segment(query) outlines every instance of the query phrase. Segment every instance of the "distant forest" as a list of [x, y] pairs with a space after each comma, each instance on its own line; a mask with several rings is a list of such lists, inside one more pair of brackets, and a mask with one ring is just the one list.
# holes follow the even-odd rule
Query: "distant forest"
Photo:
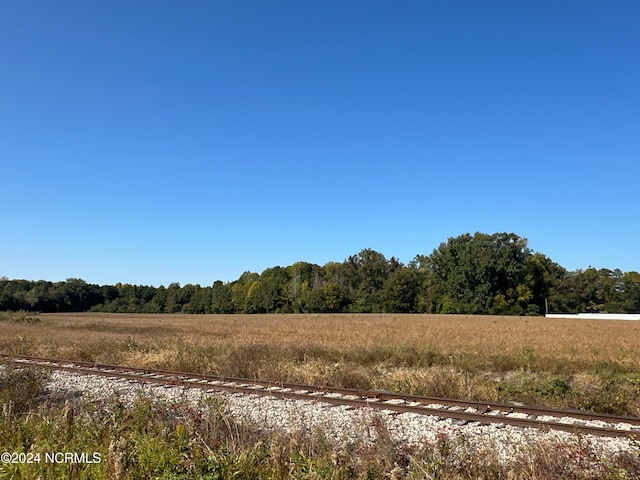
[[570, 272], [544, 255], [530, 250], [525, 239], [511, 233], [482, 234], [476, 233], [450, 238], [428, 255], [418, 255], [407, 265], [371, 249], [365, 249], [340, 263], [330, 262], [322, 266], [305, 262], [298, 262], [286, 267], [268, 268], [260, 274], [246, 271], [237, 280], [225, 283], [217, 280], [210, 286], [172, 284], [158, 287], [123, 284], [99, 286], [74, 278], [61, 282], [0, 279], [0, 310], [23, 310], [43, 312], [93, 312], [226, 314], [235, 313], [356, 313], [378, 312], [399, 313], [447, 313], [529, 315], [545, 314], [545, 298], [550, 312], [587, 312], [640, 313], [640, 276], [638, 272], [591, 268]]

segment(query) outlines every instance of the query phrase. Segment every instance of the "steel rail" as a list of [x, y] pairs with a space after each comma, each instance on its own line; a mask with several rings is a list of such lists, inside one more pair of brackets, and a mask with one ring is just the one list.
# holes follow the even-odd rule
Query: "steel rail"
[[[472, 422], [510, 425], [522, 428], [535, 428], [545, 430], [558, 430], [581, 434], [616, 437], [640, 438], [640, 418], [627, 417], [566, 410], [547, 409], [506, 404], [487, 404], [483, 402], [417, 396], [382, 391], [340, 388], [255, 380], [235, 377], [219, 376], [86, 362], [27, 356], [0, 354], [0, 358], [19, 364], [89, 375], [96, 375], [144, 383], [203, 389], [210, 391], [223, 391], [329, 403], [336, 405], [345, 405], [358, 408], [367, 407], [399, 413], [412, 413], [459, 420], [463, 424]], [[598, 421], [608, 426], [592, 426], [576, 422]], [[611, 427], [611, 424], [626, 424], [631, 429]], [[530, 415], [526, 418], [510, 416], [515, 413]], [[553, 417], [555, 420], [544, 420], [537, 417]]]

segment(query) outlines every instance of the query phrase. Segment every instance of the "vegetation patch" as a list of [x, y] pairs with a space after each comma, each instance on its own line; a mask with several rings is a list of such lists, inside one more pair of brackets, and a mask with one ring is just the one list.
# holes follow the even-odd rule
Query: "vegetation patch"
[[[54, 404], [40, 394], [35, 377], [30, 376], [30, 392], [3, 389], [0, 419], [0, 450], [19, 454], [44, 455], [48, 452], [84, 452], [92, 462], [66, 463], [62, 462], [4, 463], [0, 466], [0, 478], [47, 479], [208, 479], [302, 478], [331, 479], [400, 479], [423, 478], [446, 479], [504, 479], [523, 478], [538, 480], [551, 478], [596, 479], [637, 478], [640, 473], [640, 459], [637, 454], [602, 455], [589, 441], [577, 437], [571, 441], [539, 441], [515, 450], [511, 457], [502, 457], [490, 442], [479, 446], [460, 435], [454, 437], [441, 429], [432, 441], [410, 444], [393, 439], [383, 415], [375, 414], [355, 426], [355, 440], [331, 441], [325, 429], [282, 431], [266, 431], [260, 426], [242, 422], [232, 417], [221, 400], [213, 399], [195, 405], [184, 402], [164, 402], [141, 397], [129, 404], [115, 397], [108, 401], [95, 403], [79, 399]], [[16, 372], [4, 372], [2, 377], [4, 384], [14, 384]], [[22, 398], [25, 409], [7, 408], [8, 404], [17, 405]]]
[[35, 324], [40, 323], [40, 319], [37, 313], [21, 310], [19, 311], [12, 311], [0, 312], [0, 322], [7, 322], [20, 323]]
[[5, 410], [11, 414], [24, 412], [28, 410], [42, 391], [44, 383], [47, 379], [47, 375], [46, 371], [38, 370], [28, 367], [16, 366], [8, 362], [4, 362], [0, 364], [0, 402]]
[[640, 272], [590, 268], [570, 272], [547, 257], [528, 248], [527, 240], [512, 233], [483, 234], [478, 232], [447, 239], [428, 255], [419, 254], [407, 265], [371, 249], [365, 249], [341, 262], [330, 262], [322, 266], [303, 261], [284, 267], [277, 266], [265, 269], [262, 273], [246, 272], [233, 282], [216, 281], [210, 286], [172, 283], [167, 287], [124, 284], [108, 285], [87, 284], [83, 279], [72, 278], [59, 282], [0, 279], [0, 310], [35, 310], [47, 312], [169, 313], [214, 314], [243, 313], [253, 314], [288, 313], [405, 313], [486, 314], [536, 317], [547, 312], [585, 312], [640, 313]]
[[640, 416], [640, 340], [635, 322], [493, 316], [371, 314], [275, 315], [167, 315], [89, 313], [85, 314], [40, 314], [41, 323], [2, 322], [1, 352], [74, 359], [106, 364], [117, 364], [269, 380], [357, 388], [370, 388], [425, 395], [457, 397], [489, 402], [518, 402], [562, 408], [575, 408], [597, 412]]

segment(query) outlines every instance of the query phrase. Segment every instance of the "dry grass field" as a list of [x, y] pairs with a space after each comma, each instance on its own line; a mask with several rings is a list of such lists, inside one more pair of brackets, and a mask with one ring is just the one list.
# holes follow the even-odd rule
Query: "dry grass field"
[[0, 352], [44, 356], [258, 378], [352, 387], [376, 388], [422, 394], [469, 398], [490, 401], [512, 401], [640, 416], [640, 323], [631, 321], [608, 321], [491, 316], [370, 314], [248, 315], [165, 315], [84, 313], [76, 314], [14, 314], [2, 314], [0, 325]]

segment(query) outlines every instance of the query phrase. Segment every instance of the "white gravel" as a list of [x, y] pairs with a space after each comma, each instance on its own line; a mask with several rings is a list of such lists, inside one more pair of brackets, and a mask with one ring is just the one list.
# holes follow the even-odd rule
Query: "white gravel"
[[[195, 388], [168, 387], [97, 376], [91, 376], [62, 372], [53, 372], [48, 383], [50, 394], [56, 396], [80, 396], [93, 401], [110, 399], [116, 394], [123, 402], [132, 402], [140, 395], [170, 401], [188, 401], [197, 406], [205, 398], [222, 398], [231, 414], [237, 419], [253, 423], [269, 430], [301, 431], [316, 432], [320, 427], [324, 429], [328, 437], [340, 442], [362, 439], [375, 441], [375, 425], [384, 422], [393, 440], [411, 447], [417, 447], [446, 437], [453, 441], [463, 438], [480, 453], [489, 449], [501, 460], [507, 460], [543, 442], [579, 442], [578, 437], [570, 433], [557, 431], [543, 432], [537, 429], [524, 429], [502, 424], [481, 425], [474, 422], [464, 422], [411, 413], [400, 413], [383, 410], [363, 409], [302, 400], [282, 399], [267, 396], [207, 391]], [[629, 440], [617, 438], [584, 436], [581, 441], [589, 443], [593, 456], [604, 458], [619, 452], [638, 453], [638, 446]]]

